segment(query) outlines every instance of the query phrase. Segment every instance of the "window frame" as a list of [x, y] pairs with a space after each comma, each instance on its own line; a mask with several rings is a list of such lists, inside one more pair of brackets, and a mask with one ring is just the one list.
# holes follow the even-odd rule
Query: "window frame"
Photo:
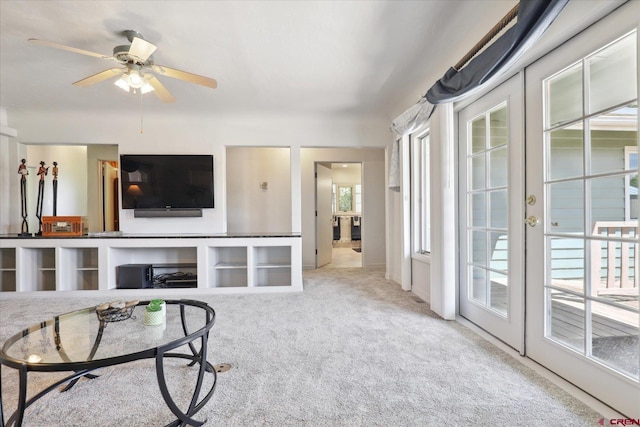
[[410, 195], [411, 217], [411, 249], [412, 257], [426, 260], [430, 259], [431, 249], [431, 215], [430, 208], [431, 202], [430, 179], [430, 128], [425, 126], [412, 134], [410, 138]]

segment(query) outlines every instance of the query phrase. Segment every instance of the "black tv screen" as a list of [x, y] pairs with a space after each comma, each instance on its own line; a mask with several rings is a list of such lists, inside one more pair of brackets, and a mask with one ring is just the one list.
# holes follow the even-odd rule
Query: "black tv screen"
[[213, 155], [120, 155], [122, 209], [178, 209], [201, 208], [214, 208], [214, 190]]

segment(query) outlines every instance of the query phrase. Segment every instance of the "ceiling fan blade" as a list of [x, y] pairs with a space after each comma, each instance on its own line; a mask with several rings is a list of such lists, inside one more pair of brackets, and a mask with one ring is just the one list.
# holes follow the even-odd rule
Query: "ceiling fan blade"
[[143, 39], [138, 37], [134, 37], [131, 46], [129, 50], [129, 55], [139, 59], [140, 62], [144, 62], [153, 54], [157, 47], [151, 43]]
[[150, 85], [154, 88], [154, 91], [160, 100], [166, 103], [170, 103], [175, 102], [175, 99], [156, 77], [146, 73], [145, 77]]
[[179, 70], [159, 65], [154, 65], [153, 70], [157, 73], [169, 77], [178, 79], [197, 84], [215, 89], [217, 87], [217, 83], [215, 79], [210, 78]]
[[106, 59], [117, 60], [111, 56], [104, 55], [97, 53], [77, 48], [75, 48], [52, 42], [42, 40], [33, 38], [27, 40], [32, 43], [64, 50], [71, 52], [103, 59]]
[[127, 69], [123, 68], [111, 68], [98, 73], [73, 83], [74, 86], [86, 87], [103, 81], [107, 79], [123, 73]]

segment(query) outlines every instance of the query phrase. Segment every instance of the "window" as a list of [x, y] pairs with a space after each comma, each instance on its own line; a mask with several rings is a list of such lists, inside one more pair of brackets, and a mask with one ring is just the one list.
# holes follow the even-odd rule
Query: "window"
[[430, 254], [430, 169], [429, 165], [430, 161], [429, 148], [430, 150], [430, 137], [428, 129], [412, 136], [410, 152], [411, 160], [411, 190], [412, 231], [413, 249], [414, 253], [423, 254]]
[[332, 200], [334, 212], [350, 212], [361, 213], [361, 184], [333, 184], [333, 198]]
[[338, 210], [346, 212], [352, 211], [352, 186], [339, 186], [338, 191], [339, 191], [338, 204]]

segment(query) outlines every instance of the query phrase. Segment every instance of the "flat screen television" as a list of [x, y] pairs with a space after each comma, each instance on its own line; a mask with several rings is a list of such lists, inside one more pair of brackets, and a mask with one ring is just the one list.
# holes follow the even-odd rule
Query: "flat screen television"
[[150, 209], [191, 209], [214, 208], [214, 190], [213, 155], [120, 155], [122, 208], [139, 210]]

